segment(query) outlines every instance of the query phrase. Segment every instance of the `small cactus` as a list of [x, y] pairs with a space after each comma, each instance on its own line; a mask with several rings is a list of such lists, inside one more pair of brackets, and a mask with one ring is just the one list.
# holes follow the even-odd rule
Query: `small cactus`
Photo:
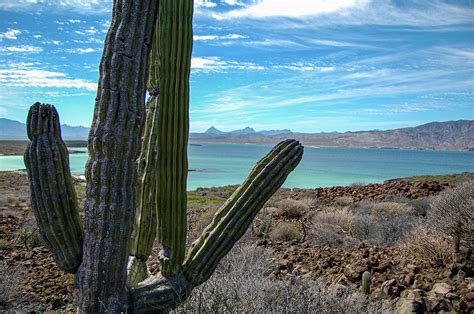
[[361, 284], [361, 288], [362, 292], [366, 295], [369, 295], [371, 291], [371, 281], [372, 277], [370, 272], [369, 271], [365, 271], [362, 276]]

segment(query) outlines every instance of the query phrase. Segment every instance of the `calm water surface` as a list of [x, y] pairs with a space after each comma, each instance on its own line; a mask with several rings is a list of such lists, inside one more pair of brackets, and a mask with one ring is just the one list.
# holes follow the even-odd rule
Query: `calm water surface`
[[[306, 147], [303, 158], [299, 166], [288, 178], [284, 186], [305, 188], [341, 185], [348, 185], [355, 182], [362, 183], [380, 183], [387, 179], [417, 175], [429, 175], [458, 173], [466, 171], [474, 172], [474, 152], [456, 152], [405, 150], [369, 149], [347, 148], [316, 148]], [[196, 170], [188, 174], [188, 189], [192, 190], [198, 187], [210, 187], [241, 183], [245, 178], [255, 163], [271, 149], [272, 145], [200, 143], [199, 146], [189, 145], [189, 168]], [[25, 168], [22, 156], [0, 156], [0, 170], [13, 170]], [[71, 172], [83, 175], [88, 154], [70, 154]], [[75, 150], [87, 150], [84, 148], [71, 148]]]

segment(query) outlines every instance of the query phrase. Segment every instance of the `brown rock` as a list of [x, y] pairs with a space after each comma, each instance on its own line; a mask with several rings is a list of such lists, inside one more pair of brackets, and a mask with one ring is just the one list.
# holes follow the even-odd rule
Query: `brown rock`
[[391, 280], [386, 281], [381, 285], [382, 294], [391, 298], [394, 298], [399, 296], [400, 292], [400, 290], [395, 279], [391, 279]]

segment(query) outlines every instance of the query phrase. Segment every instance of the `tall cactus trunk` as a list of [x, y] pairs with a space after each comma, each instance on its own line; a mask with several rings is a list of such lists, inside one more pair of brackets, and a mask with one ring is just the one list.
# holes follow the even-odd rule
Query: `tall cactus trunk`
[[159, 54], [165, 62], [160, 62], [159, 73], [160, 111], [158, 117], [158, 157], [157, 164], [158, 178], [157, 182], [158, 214], [158, 238], [162, 247], [159, 257], [162, 275], [173, 276], [177, 274], [184, 259], [187, 229], [186, 211], [187, 205], [186, 187], [188, 167], [187, 152], [187, 147], [189, 131], [189, 80], [193, 37], [192, 30], [193, 0], [178, 0], [172, 1], [166, 0], [161, 2], [160, 16], [157, 30], [158, 48]]
[[145, 111], [145, 101], [147, 61], [157, 10], [157, 1], [153, 0], [142, 1], [124, 0], [115, 0], [114, 5], [112, 22], [106, 38], [106, 43], [100, 66], [100, 78], [93, 121], [89, 137], [89, 159], [86, 166], [85, 236], [83, 262], [77, 275], [78, 289], [78, 308], [80, 312], [119, 312], [124, 310], [128, 301], [125, 285], [127, 274], [127, 265], [135, 208], [135, 190], [137, 174], [135, 161], [139, 151], [140, 138]]

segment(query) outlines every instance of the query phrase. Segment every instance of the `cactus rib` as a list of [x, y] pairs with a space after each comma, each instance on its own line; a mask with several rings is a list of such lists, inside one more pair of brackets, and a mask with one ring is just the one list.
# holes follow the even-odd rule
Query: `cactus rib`
[[100, 77], [92, 125], [89, 137], [89, 159], [86, 165], [85, 237], [83, 261], [78, 274], [78, 308], [80, 312], [123, 312], [129, 299], [125, 288], [128, 256], [130, 252], [130, 241], [136, 205], [135, 190], [137, 175], [135, 160], [138, 156], [140, 138], [145, 112], [146, 78], [149, 49], [157, 13], [157, 0], [135, 1], [129, 0], [115, 0], [114, 5], [112, 22], [106, 38], [106, 46], [103, 53], [100, 66]]
[[148, 274], [145, 263], [151, 253], [156, 234], [156, 223], [157, 219], [156, 202], [156, 167], [157, 139], [156, 134], [157, 130], [158, 100], [159, 95], [151, 95], [147, 101], [147, 111], [144, 129], [140, 156], [138, 159], [138, 164], [137, 197], [137, 208], [131, 240], [131, 250], [128, 269], [127, 281], [129, 286], [134, 286], [145, 279]]
[[158, 53], [160, 58], [159, 65], [159, 78], [160, 108], [158, 118], [158, 159], [157, 163], [158, 171], [157, 185], [158, 211], [158, 239], [163, 248], [159, 256], [161, 271], [164, 276], [173, 276], [178, 273], [185, 256], [186, 235], [187, 231], [186, 210], [187, 205], [186, 186], [188, 168], [187, 151], [187, 146], [189, 131], [189, 81], [192, 44], [192, 26], [193, 0], [161, 0], [160, 5], [160, 16], [157, 31], [159, 35], [155, 36], [159, 41]]
[[29, 110], [27, 122], [27, 131], [30, 141], [24, 155], [25, 164], [29, 177], [32, 208], [41, 234], [46, 245], [51, 251], [58, 266], [66, 272], [75, 273], [82, 260], [82, 250], [83, 232], [79, 219], [77, 202], [69, 167], [69, 156], [68, 151], [62, 139], [58, 114], [54, 106], [45, 104], [35, 103]]

